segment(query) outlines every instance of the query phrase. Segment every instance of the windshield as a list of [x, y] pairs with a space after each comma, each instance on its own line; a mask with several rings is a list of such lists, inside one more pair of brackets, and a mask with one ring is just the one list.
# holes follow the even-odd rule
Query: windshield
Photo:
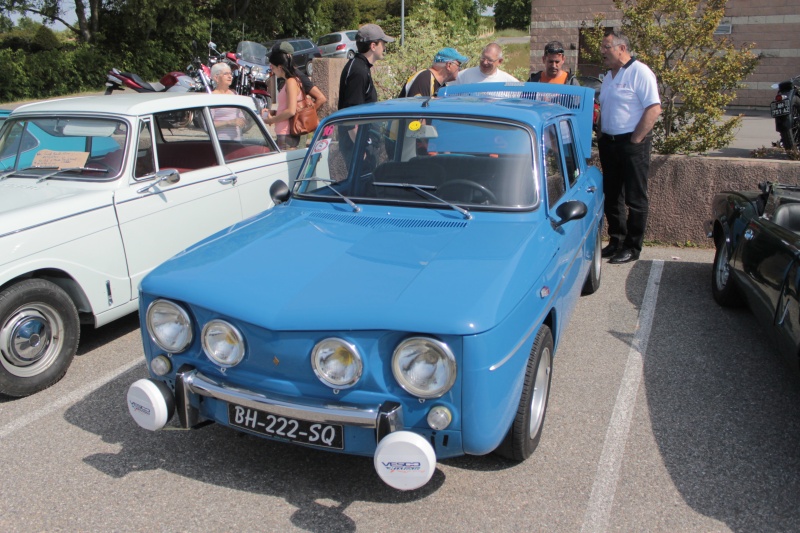
[[268, 51], [266, 47], [262, 44], [250, 41], [241, 41], [237, 47], [237, 51], [241, 56], [241, 58], [245, 61], [262, 65], [267, 65], [267, 57]]
[[440, 204], [449, 203], [473, 209], [511, 209], [530, 208], [538, 202], [538, 192], [535, 185], [532, 149], [535, 144], [531, 132], [517, 124], [491, 122], [475, 119], [436, 117], [404, 117], [366, 121], [347, 121], [327, 125], [317, 138], [295, 185], [295, 194], [310, 198], [324, 198], [329, 201], [341, 201], [336, 193], [360, 202]]
[[[17, 171], [43, 169], [53, 170], [72, 169], [61, 177], [72, 179], [79, 178], [113, 178], [121, 172], [128, 129], [127, 124], [117, 120], [67, 117], [49, 118], [9, 119], [0, 136], [0, 168], [4, 171]], [[41, 177], [35, 173], [18, 177]], [[74, 169], [84, 169], [77, 174]]]

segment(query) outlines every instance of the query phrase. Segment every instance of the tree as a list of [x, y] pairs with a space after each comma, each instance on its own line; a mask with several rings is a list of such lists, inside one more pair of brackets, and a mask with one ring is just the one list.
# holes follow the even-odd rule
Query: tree
[[531, 0], [497, 0], [494, 5], [495, 27], [498, 29], [526, 29], [530, 26], [532, 9], [532, 4]]
[[5, 12], [16, 12], [23, 15], [30, 14], [41, 16], [47, 23], [60, 22], [76, 35], [79, 41], [85, 43], [90, 43], [94, 41], [94, 37], [99, 27], [100, 13], [102, 4], [100, 0], [89, 0], [88, 6], [86, 0], [71, 0], [68, 5], [74, 4], [76, 20], [74, 23], [68, 22], [64, 16], [66, 12], [60, 0], [0, 0], [0, 8]]
[[[470, 30], [467, 17], [463, 15], [459, 17], [448, 17], [436, 7], [436, 0], [419, 0], [405, 21], [405, 43], [401, 50], [399, 39], [388, 45], [387, 56], [372, 73], [380, 100], [395, 98], [402, 86], [412, 74], [430, 66], [437, 51], [444, 47], [453, 47], [462, 54], [470, 58], [469, 66], [476, 65], [483, 47], [491, 41], [479, 38], [476, 32]], [[386, 33], [393, 36], [400, 36], [400, 20], [393, 17], [380, 23]]]
[[[662, 103], [662, 114], [654, 129], [654, 148], [661, 153], [697, 153], [724, 147], [730, 143], [741, 122], [741, 116], [723, 120], [724, 109], [734, 99], [742, 81], [754, 71], [759, 58], [751, 52], [752, 44], [737, 49], [728, 38], [713, 35], [723, 16], [726, 0], [615, 0], [615, 5], [622, 13], [622, 30], [629, 38], [633, 54], [651, 68], [657, 77]], [[595, 49], [599, 50], [604, 30], [602, 18], [597, 17], [590, 35]]]

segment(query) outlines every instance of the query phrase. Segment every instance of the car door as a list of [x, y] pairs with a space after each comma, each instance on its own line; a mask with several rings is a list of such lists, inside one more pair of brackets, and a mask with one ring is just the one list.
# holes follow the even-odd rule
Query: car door
[[245, 124], [237, 136], [228, 135], [225, 129], [215, 128], [215, 133], [224, 161], [234, 182], [239, 196], [243, 218], [247, 218], [274, 205], [269, 194], [269, 189], [276, 180], [280, 180], [289, 185], [293, 182], [305, 154], [305, 149], [280, 152], [260, 120], [248, 108], [239, 108], [217, 107], [210, 110], [212, 115], [231, 116], [235, 115], [241, 117]]
[[[547, 210], [550, 219], [557, 222], [562, 219], [557, 213], [558, 207], [571, 200], [583, 200], [574, 169], [566, 166], [564, 154], [565, 150], [571, 152], [574, 161], [573, 143], [562, 144], [562, 136], [565, 130], [570, 136], [572, 132], [567, 118], [548, 124], [544, 129], [540, 144], [542, 152], [542, 168], [546, 184]], [[584, 256], [584, 238], [587, 232], [588, 221], [584, 218], [577, 220], [573, 220], [553, 229], [558, 246], [556, 264], [563, 280], [562, 286], [572, 288], [574, 294], [569, 295], [570, 299], [576, 298], [582, 286], [578, 281], [585, 270], [584, 266], [587, 262]], [[574, 307], [570, 305], [565, 308], [570, 310]]]
[[[142, 278], [154, 267], [190, 245], [213, 233], [241, 220], [242, 216], [238, 193], [228, 168], [219, 162], [216, 149], [209, 132], [214, 130], [207, 123], [209, 117], [202, 108], [190, 109], [194, 120], [183, 127], [175, 127], [173, 119], [174, 112], [142, 117], [137, 120], [131, 153], [129, 186], [116, 193], [115, 204], [134, 294]], [[171, 183], [157, 179], [155, 171], [175, 168], [179, 174], [179, 181]]]
[[735, 250], [732, 265], [739, 286], [744, 293], [752, 310], [762, 323], [768, 327], [778, 327], [780, 334], [786, 334], [785, 328], [791, 325], [785, 321], [788, 303], [787, 299], [794, 291], [794, 281], [790, 275], [796, 271], [799, 263], [798, 234], [775, 223], [765, 217], [754, 217], [748, 224]]

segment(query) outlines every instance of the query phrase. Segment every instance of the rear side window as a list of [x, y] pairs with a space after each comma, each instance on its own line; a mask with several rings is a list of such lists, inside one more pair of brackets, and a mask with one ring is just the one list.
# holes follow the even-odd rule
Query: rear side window
[[351, 32], [346, 32], [347, 37], [352, 41], [355, 41], [357, 33], [356, 31], [349, 31]]
[[324, 36], [320, 38], [318, 42], [318, 46], [322, 46], [342, 41], [340, 34], [330, 34]]

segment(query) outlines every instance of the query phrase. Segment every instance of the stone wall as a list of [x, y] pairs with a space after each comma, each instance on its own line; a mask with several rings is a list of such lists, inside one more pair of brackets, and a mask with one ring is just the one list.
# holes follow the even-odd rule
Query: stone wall
[[[682, 245], [690, 242], [700, 246], [714, 246], [706, 237], [705, 224], [710, 215], [711, 200], [716, 193], [723, 190], [756, 190], [759, 182], [768, 181], [800, 184], [800, 162], [756, 159], [692, 156], [670, 156], [654, 155], [649, 178], [650, 213], [645, 239], [652, 241]], [[338, 108], [339, 78], [346, 59], [314, 59], [313, 81], [329, 99], [319, 115], [324, 118]]]
[[710, 248], [714, 244], [706, 236], [705, 222], [709, 219], [711, 200], [716, 193], [725, 190], [757, 190], [758, 183], [765, 181], [800, 184], [800, 162], [756, 159], [692, 156], [675, 156], [653, 155], [649, 179], [650, 212], [645, 239], [670, 244], [685, 244], [689, 242]]

